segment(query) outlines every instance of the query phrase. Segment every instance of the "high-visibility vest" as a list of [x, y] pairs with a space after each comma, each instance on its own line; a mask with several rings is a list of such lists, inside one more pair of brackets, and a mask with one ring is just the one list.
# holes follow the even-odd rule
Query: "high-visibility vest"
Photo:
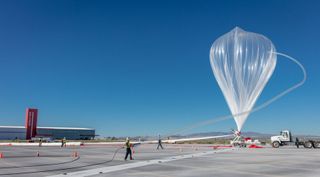
[[130, 141], [126, 141], [125, 146], [127, 147], [125, 148], [130, 148]]

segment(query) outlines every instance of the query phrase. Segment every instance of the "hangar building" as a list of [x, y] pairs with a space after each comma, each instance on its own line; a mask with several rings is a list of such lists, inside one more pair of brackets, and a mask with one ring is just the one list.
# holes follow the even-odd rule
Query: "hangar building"
[[95, 135], [95, 129], [89, 128], [62, 127], [38, 127], [37, 125], [38, 111], [37, 109], [32, 109], [28, 108], [26, 111], [26, 121], [25, 126], [0, 126], [0, 140], [15, 140], [13, 139], [29, 140], [36, 137], [44, 137], [54, 139], [60, 139], [65, 138], [71, 140], [85, 140], [94, 139]]

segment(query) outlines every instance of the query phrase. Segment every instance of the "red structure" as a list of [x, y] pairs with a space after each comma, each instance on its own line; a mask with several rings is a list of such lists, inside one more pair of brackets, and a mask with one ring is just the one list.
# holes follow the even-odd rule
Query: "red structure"
[[33, 137], [35, 137], [37, 133], [36, 130], [37, 132], [37, 124], [38, 110], [36, 109], [27, 108], [26, 113], [26, 121], [25, 125], [26, 131], [26, 139], [29, 140]]

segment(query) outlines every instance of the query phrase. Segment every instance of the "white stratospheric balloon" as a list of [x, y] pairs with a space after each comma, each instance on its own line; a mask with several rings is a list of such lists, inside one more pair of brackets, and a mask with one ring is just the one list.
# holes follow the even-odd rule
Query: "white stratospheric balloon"
[[241, 131], [243, 125], [250, 113], [255, 103], [274, 71], [277, 60], [276, 50], [271, 40], [262, 35], [245, 31], [237, 27], [231, 31], [218, 38], [213, 44], [210, 51], [210, 61], [213, 72], [218, 84], [220, 87], [237, 125], [238, 131]]

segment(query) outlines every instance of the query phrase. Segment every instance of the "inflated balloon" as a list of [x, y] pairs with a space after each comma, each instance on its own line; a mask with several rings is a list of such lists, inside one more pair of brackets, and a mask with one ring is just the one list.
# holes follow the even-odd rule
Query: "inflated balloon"
[[210, 61], [213, 72], [218, 84], [220, 87], [237, 125], [238, 131], [241, 131], [242, 127], [255, 103], [274, 71], [277, 60], [276, 50], [273, 44], [269, 39], [262, 35], [250, 32], [247, 32], [237, 27], [231, 31], [218, 38], [213, 44], [210, 51]]

